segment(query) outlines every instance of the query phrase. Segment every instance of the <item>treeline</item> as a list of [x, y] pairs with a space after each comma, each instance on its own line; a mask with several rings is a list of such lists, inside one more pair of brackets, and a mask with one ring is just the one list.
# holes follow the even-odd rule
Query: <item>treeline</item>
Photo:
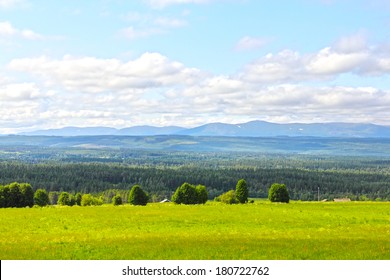
[[[19, 162], [0, 162], [0, 184], [8, 184], [15, 181], [28, 182], [35, 188], [45, 189], [48, 193], [67, 192], [74, 194], [79, 193], [89, 193], [109, 196], [115, 190], [124, 192], [134, 185], [139, 183], [150, 195], [152, 200], [171, 197], [178, 186], [185, 182], [191, 182], [207, 186], [209, 199], [212, 199], [231, 189], [236, 185], [238, 178], [245, 178], [247, 183], [250, 197], [268, 198], [268, 189], [275, 182], [287, 185], [290, 193], [290, 198], [294, 200], [306, 200], [331, 199], [339, 197], [348, 197], [354, 200], [365, 199], [376, 200], [374, 199], [390, 200], [390, 181], [389, 172], [385, 169], [380, 168], [358, 169], [331, 169], [327, 170], [284, 167], [274, 166], [270, 168], [253, 166], [203, 167], [198, 161], [196, 165], [174, 166], [139, 166], [111, 163], [57, 163], [59, 162], [31, 164]], [[122, 193], [124, 200], [128, 194]]]
[[[99, 206], [108, 203], [107, 198], [102, 195], [98, 196], [87, 193], [85, 194], [78, 193], [73, 195], [73, 194], [66, 192], [51, 192], [47, 193], [47, 191], [43, 189], [37, 189], [34, 193], [32, 186], [28, 183], [22, 183], [15, 182], [4, 186], [0, 185], [0, 208], [20, 208], [38, 206], [42, 207], [49, 205], [72, 206]], [[129, 192], [127, 199], [129, 204], [136, 205], [146, 205], [149, 200], [148, 194], [138, 185], [134, 185]], [[116, 206], [124, 203], [120, 193], [117, 193], [110, 197], [109, 202]]]

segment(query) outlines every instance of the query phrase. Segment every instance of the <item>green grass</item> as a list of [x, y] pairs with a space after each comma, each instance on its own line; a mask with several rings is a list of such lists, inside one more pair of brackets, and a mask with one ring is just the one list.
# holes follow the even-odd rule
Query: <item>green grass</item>
[[293, 259], [353, 259], [390, 259], [390, 202], [356, 202], [342, 203], [292, 202], [288, 204], [274, 204], [257, 200], [254, 204], [240, 205], [226, 205], [210, 202], [205, 205], [196, 205], [192, 206], [168, 204], [149, 204], [143, 208], [128, 205], [116, 207], [109, 205], [97, 207], [54, 207], [23, 209], [0, 209], [0, 259], [136, 259], [190, 259], [194, 260], [223, 259], [276, 259], [280, 260]]

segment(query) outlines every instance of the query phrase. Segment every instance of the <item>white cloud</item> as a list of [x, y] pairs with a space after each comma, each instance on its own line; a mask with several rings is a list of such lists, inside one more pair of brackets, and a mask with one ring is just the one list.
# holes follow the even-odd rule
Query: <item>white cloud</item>
[[[390, 90], [370, 87], [313, 85], [313, 81], [336, 78], [340, 75], [353, 73], [358, 76], [375, 75], [386, 77], [390, 71], [390, 49], [384, 45], [354, 48], [348, 47], [349, 43], [341, 40], [342, 49], [333, 46], [327, 47], [313, 53], [302, 54], [287, 49], [275, 54], [268, 54], [245, 66], [241, 72], [231, 75], [212, 75], [170, 59], [158, 53], [147, 53], [128, 61], [90, 57], [79, 57], [65, 56], [59, 60], [44, 56], [33, 58], [14, 59], [8, 65], [8, 70], [30, 75], [35, 79], [35, 83], [19, 82], [9, 78], [0, 79], [0, 100], [3, 105], [0, 109], [0, 113], [7, 116], [0, 120], [1, 133], [12, 130], [26, 130], [27, 126], [38, 128], [72, 125], [86, 126], [103, 125], [121, 127], [139, 124], [192, 126], [215, 121], [223, 121], [235, 123], [252, 119], [289, 122], [315, 122], [342, 121], [383, 123], [390, 125]], [[5, 112], [12, 112], [14, 120]]]
[[243, 70], [239, 75], [241, 79], [255, 83], [275, 83], [315, 81], [331, 79], [335, 78], [341, 74], [351, 73], [357, 75], [388, 75], [390, 70], [390, 50], [381, 46], [369, 46], [358, 39], [358, 38], [342, 38], [334, 46], [324, 48], [315, 53], [300, 54], [291, 50], [284, 50], [275, 54], [270, 53], [251, 63], [245, 66]]
[[172, 17], [166, 17], [153, 14], [143, 14], [135, 12], [131, 12], [121, 17], [126, 21], [132, 22], [132, 25], [122, 29], [118, 32], [120, 36], [132, 40], [142, 38], [146, 38], [151, 36], [164, 34], [175, 28], [179, 28], [183, 27], [187, 25], [187, 21], [182, 18]]
[[13, 27], [9, 22], [0, 22], [0, 36], [10, 36], [14, 35], [18, 33], [18, 30]]
[[339, 53], [335, 51], [330, 48], [326, 48], [321, 50], [310, 58], [306, 67], [308, 73], [316, 75], [335, 75], [341, 73], [353, 72], [363, 67], [365, 63], [369, 58], [370, 54], [364, 51], [360, 52]]
[[55, 84], [63, 86], [67, 90], [93, 93], [117, 91], [125, 91], [129, 89], [141, 89], [192, 84], [196, 82], [204, 75], [199, 70], [192, 68], [187, 68], [179, 62], [172, 61], [158, 53], [146, 53], [136, 59], [128, 62], [123, 62], [116, 59], [100, 59], [92, 57], [87, 57], [77, 58], [69, 56], [65, 56], [62, 60], [55, 60], [45, 57], [18, 59], [11, 61], [9, 65], [10, 69], [27, 72], [42, 78], [46, 84], [50, 85]]
[[175, 28], [182, 27], [188, 24], [187, 23], [187, 22], [181, 19], [164, 17], [159, 17], [155, 19], [154, 22], [157, 26], [171, 28]]
[[11, 8], [23, 3], [25, 1], [21, 0], [0, 0], [0, 8]]
[[38, 99], [43, 97], [47, 97], [50, 95], [47, 93], [42, 93], [38, 87], [38, 86], [33, 83], [21, 83], [17, 84], [8, 84], [1, 86], [0, 84], [0, 100], [11, 101], [9, 100], [18, 101], [22, 101]]
[[119, 34], [123, 37], [127, 39], [133, 40], [136, 39], [149, 37], [153, 35], [160, 34], [164, 33], [163, 32], [161, 29], [149, 27], [147, 28], [135, 28], [134, 26], [130, 26], [128, 27], [123, 29], [119, 31]]
[[163, 8], [171, 5], [184, 4], [201, 4], [210, 2], [216, 0], [146, 0], [146, 1], [151, 7], [156, 8]]
[[235, 50], [239, 51], [243, 51], [254, 50], [258, 49], [262, 47], [266, 44], [267, 44], [269, 40], [263, 38], [257, 37], [255, 37], [245, 36], [238, 41], [235, 47]]
[[339, 52], [346, 53], [354, 53], [364, 51], [368, 49], [367, 35], [366, 32], [362, 31], [352, 35], [343, 37], [336, 41], [334, 45], [334, 49]]
[[19, 37], [28, 40], [41, 40], [45, 38], [46, 37], [33, 31], [28, 29], [18, 29], [13, 26], [10, 22], [6, 21], [4, 22], [0, 22], [0, 37], [12, 37], [10, 36]]

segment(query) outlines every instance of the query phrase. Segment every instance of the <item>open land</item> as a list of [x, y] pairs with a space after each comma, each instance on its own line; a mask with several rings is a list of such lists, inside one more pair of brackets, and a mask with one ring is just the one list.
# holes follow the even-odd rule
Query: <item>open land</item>
[[0, 231], [2, 235], [0, 242], [0, 259], [6, 259], [132, 259], [174, 260], [179, 259], [201, 260], [236, 259], [273, 259], [277, 260], [302, 259], [340, 260], [345, 259], [359, 260], [382, 259], [390, 259], [390, 202], [349, 202], [345, 203], [325, 202], [292, 202], [288, 204], [272, 203], [257, 199], [254, 204], [236, 205], [227, 205], [210, 201], [203, 205], [183, 205], [151, 203], [144, 207], [127, 205], [119, 206], [106, 205], [98, 207], [65, 207], [53, 206], [41, 208], [14, 208], [0, 209]]

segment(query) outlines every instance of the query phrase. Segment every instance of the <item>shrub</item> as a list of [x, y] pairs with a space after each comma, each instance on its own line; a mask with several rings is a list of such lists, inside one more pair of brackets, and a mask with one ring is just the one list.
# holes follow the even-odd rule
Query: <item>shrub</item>
[[239, 203], [239, 202], [236, 197], [235, 191], [233, 190], [231, 190], [222, 194], [216, 198], [216, 201], [222, 202], [228, 204], [235, 204]]
[[248, 189], [246, 181], [244, 179], [240, 179], [242, 180], [239, 180], [236, 186], [236, 192], [235, 190], [236, 199], [237, 199], [239, 203], [246, 203], [248, 200]]
[[147, 193], [143, 191], [141, 187], [138, 185], [134, 185], [131, 190], [129, 194], [128, 202], [133, 205], [140, 205], [145, 206], [147, 203], [149, 199]]
[[52, 191], [54, 192], [50, 192], [48, 193], [49, 199], [49, 201], [51, 205], [55, 205], [57, 204], [60, 193], [56, 191]]
[[57, 203], [58, 205], [67, 206], [71, 206], [71, 198], [69, 193], [67, 192], [63, 192], [59, 195]]
[[282, 202], [289, 203], [289, 194], [287, 189], [285, 185], [283, 184], [274, 183], [270, 188], [268, 197], [271, 202]]
[[37, 189], [34, 195], [34, 204], [41, 207], [45, 206], [49, 204], [49, 197], [46, 191], [47, 190], [41, 189]]
[[208, 198], [208, 193], [205, 186], [203, 185], [197, 185], [195, 188], [197, 195], [198, 204], [205, 204], [207, 202]]
[[100, 196], [100, 198], [95, 197], [90, 194], [84, 194], [83, 196], [82, 194], [81, 205], [82, 206], [98, 206], [103, 204], [103, 200]]
[[81, 206], [81, 203], [82, 197], [81, 193], [77, 193], [74, 197], [75, 201], [75, 205]]
[[198, 204], [199, 200], [198, 198], [198, 194], [195, 187], [192, 185], [188, 183], [184, 183], [179, 187], [178, 187], [172, 197], [172, 201], [177, 204]]
[[122, 205], [122, 199], [120, 195], [115, 195], [112, 199], [112, 204], [115, 206]]

